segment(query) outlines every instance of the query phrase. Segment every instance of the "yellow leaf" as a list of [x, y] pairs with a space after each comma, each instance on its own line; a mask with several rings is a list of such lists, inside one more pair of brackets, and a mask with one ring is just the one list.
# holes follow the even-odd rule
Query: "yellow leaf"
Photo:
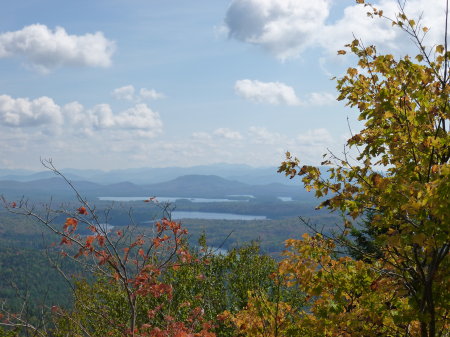
[[357, 69], [353, 68], [348, 68], [347, 73], [351, 76], [356, 76], [358, 73]]

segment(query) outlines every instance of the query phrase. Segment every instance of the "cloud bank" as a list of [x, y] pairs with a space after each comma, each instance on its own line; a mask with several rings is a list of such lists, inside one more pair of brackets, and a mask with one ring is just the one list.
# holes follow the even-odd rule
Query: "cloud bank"
[[[171, 152], [177, 149], [180, 161], [185, 161], [191, 158], [191, 162], [216, 162], [244, 163], [252, 165], [277, 165], [283, 160], [286, 151], [294, 149], [296, 154], [301, 157], [303, 162], [319, 164], [322, 159], [322, 154], [326, 152], [328, 148], [332, 149], [336, 146], [337, 142], [328, 130], [324, 128], [312, 129], [306, 130], [296, 135], [292, 135], [276, 132], [263, 126], [251, 126], [243, 131], [239, 131], [227, 128], [222, 128], [209, 132], [202, 131], [193, 133], [190, 141], [167, 145], [165, 149]], [[217, 130], [226, 130], [226, 134], [235, 134], [239, 137], [223, 137], [223, 132]]]
[[227, 128], [218, 128], [212, 133], [215, 135], [225, 139], [232, 140], [239, 140], [243, 139], [242, 135], [237, 131], [234, 131]]
[[90, 33], [82, 35], [69, 35], [63, 27], [56, 27], [53, 31], [43, 24], [35, 24], [27, 26], [20, 30], [11, 32], [7, 32], [0, 34], [0, 58], [5, 58], [20, 57], [24, 59], [27, 66], [40, 72], [46, 73], [56, 68], [64, 66], [101, 67], [109, 67], [112, 63], [111, 59], [115, 49], [115, 43], [104, 36], [102, 32]]
[[137, 104], [123, 111], [114, 112], [109, 104], [98, 104], [90, 108], [86, 108], [78, 102], [71, 102], [63, 106], [58, 105], [50, 98], [45, 96], [32, 100], [28, 98], [13, 98], [7, 95], [0, 95], [0, 120], [3, 128], [29, 128], [29, 133], [38, 132], [42, 129], [52, 129], [53, 133], [70, 134], [82, 133], [87, 135], [109, 130], [116, 131], [137, 130], [141, 131], [140, 135], [145, 135], [150, 137], [154, 137], [162, 132], [163, 124], [158, 113], [149, 108], [146, 104], [142, 103]]
[[29, 127], [50, 124], [61, 124], [63, 120], [61, 109], [51, 98], [45, 96], [32, 100], [25, 98], [19, 98], [15, 99], [7, 95], [0, 95], [0, 120], [3, 125], [11, 127]]

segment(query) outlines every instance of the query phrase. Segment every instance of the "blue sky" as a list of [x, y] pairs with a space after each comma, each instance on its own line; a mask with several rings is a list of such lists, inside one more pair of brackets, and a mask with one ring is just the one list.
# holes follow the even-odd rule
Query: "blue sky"
[[[347, 115], [355, 131], [359, 127], [355, 112], [336, 101], [335, 83], [329, 78], [339, 75], [356, 61], [349, 56], [337, 57], [336, 51], [352, 40], [352, 33], [367, 43], [375, 43], [383, 50], [399, 54], [415, 52], [405, 35], [391, 27], [387, 21], [367, 18], [363, 7], [350, 0], [98, 0], [93, 1], [18, 0], [1, 3], [0, 15], [0, 168], [40, 168], [39, 158], [52, 158], [58, 167], [114, 169], [136, 167], [188, 166], [226, 162], [261, 166], [278, 165], [283, 159], [283, 153], [288, 150], [300, 157], [304, 162], [317, 164], [327, 149], [340, 153], [348, 136]], [[431, 28], [427, 41], [430, 45], [442, 39], [443, 0], [409, 0], [407, 10], [413, 18], [424, 12], [423, 24]], [[396, 0], [381, 0], [375, 5], [391, 16], [396, 12]]]

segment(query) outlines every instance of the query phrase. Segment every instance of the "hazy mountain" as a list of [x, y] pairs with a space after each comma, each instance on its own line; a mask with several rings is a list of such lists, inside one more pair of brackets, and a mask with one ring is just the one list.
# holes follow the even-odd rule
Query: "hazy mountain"
[[[52, 178], [57, 177], [54, 172], [50, 171], [40, 171], [42, 172], [37, 172], [21, 174], [12, 174], [0, 175], [0, 180], [8, 180], [25, 182], [29, 182], [37, 180], [48, 179]], [[74, 180], [90, 180], [81, 175], [71, 174], [73, 173], [63, 172], [67, 179]]]
[[[17, 198], [24, 196], [29, 197], [33, 197], [37, 195], [42, 196], [54, 196], [56, 197], [69, 196], [73, 195], [73, 192], [65, 181], [59, 177], [52, 177], [52, 178], [36, 180], [24, 182], [20, 181], [4, 180], [0, 181], [0, 194], [5, 196]], [[103, 186], [91, 182], [81, 181], [74, 181], [73, 183], [79, 192], [83, 194], [90, 195], [96, 191], [99, 191]]]
[[[111, 184], [126, 181], [140, 185], [154, 184], [169, 181], [185, 175], [214, 175], [223, 178], [253, 185], [260, 185], [274, 183], [279, 183], [287, 185], [302, 185], [299, 179], [290, 180], [283, 175], [278, 173], [276, 167], [263, 167], [257, 168], [246, 165], [226, 164], [216, 164], [212, 165], [208, 165], [188, 167], [146, 168], [123, 169], [107, 171], [97, 170], [86, 170], [66, 168], [61, 170], [70, 180], [83, 180], [103, 184]], [[31, 181], [54, 177], [54, 173], [48, 171], [34, 172], [36, 171], [0, 169], [0, 180]]]
[[[291, 197], [295, 199], [310, 198], [312, 194], [308, 194], [302, 188], [295, 186], [289, 186], [276, 183], [261, 185], [253, 185], [247, 184], [234, 180], [229, 180], [218, 176], [210, 175], [186, 175], [162, 183], [138, 185], [130, 182], [124, 182], [112, 184], [99, 184], [87, 181], [72, 181], [73, 184], [81, 194], [91, 197], [108, 196], [121, 196], [125, 197], [138, 196], [144, 197], [149, 196], [180, 197], [219, 198], [226, 198], [231, 195], [252, 195], [256, 197]], [[0, 194], [16, 198], [24, 195], [32, 197], [36, 195], [59, 196], [71, 196], [73, 193], [65, 181], [59, 177], [35, 180], [27, 182], [23, 182], [7, 180], [0, 181]]]

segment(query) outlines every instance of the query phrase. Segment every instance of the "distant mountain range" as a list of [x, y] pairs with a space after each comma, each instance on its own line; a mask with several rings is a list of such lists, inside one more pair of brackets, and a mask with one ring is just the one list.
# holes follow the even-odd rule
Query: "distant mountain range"
[[[146, 168], [125, 169], [105, 171], [100, 170], [62, 169], [61, 171], [68, 179], [76, 181], [86, 181], [101, 184], [112, 184], [122, 182], [128, 182], [139, 185], [160, 183], [175, 179], [182, 176], [191, 175], [213, 175], [230, 180], [253, 185], [263, 185], [273, 183], [300, 186], [301, 183], [299, 179], [290, 180], [283, 175], [278, 173], [276, 167], [255, 168], [247, 165], [223, 164], [210, 165], [187, 167]], [[27, 182], [55, 177], [53, 173], [47, 170], [38, 172], [34, 171], [4, 169], [0, 169], [0, 180], [7, 180]]]
[[[310, 199], [314, 196], [298, 186], [291, 186], [275, 183], [260, 185], [253, 185], [212, 175], [184, 175], [168, 181], [151, 184], [137, 184], [130, 182], [122, 182], [110, 184], [103, 184], [80, 180], [72, 180], [72, 176], [67, 174], [68, 178], [81, 194], [90, 197], [112, 196], [119, 197], [149, 197], [153, 196], [166, 197], [205, 198], [226, 198], [232, 195], [251, 195], [257, 198], [264, 198], [289, 197], [297, 200]], [[18, 198], [22, 196], [32, 197], [37, 196], [69, 197], [73, 194], [66, 182], [60, 177], [54, 177], [27, 181], [0, 180], [0, 193], [10, 198]]]

